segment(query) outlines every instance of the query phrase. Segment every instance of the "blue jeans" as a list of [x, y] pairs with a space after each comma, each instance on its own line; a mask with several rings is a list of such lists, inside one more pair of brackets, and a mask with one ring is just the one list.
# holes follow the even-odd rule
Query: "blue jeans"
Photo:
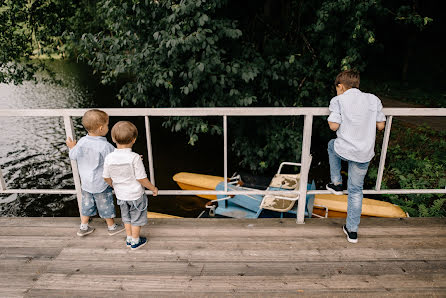
[[103, 192], [99, 193], [90, 193], [82, 189], [82, 208], [81, 212], [83, 216], [93, 216], [98, 213], [101, 218], [116, 218], [115, 209], [115, 205], [114, 207], [112, 188], [108, 186]]
[[360, 221], [361, 212], [362, 212], [363, 189], [364, 179], [367, 173], [369, 162], [361, 163], [352, 161], [342, 157], [337, 154], [334, 149], [334, 138], [328, 142], [328, 152], [330, 168], [331, 182], [334, 184], [342, 183], [341, 170], [341, 160], [348, 161], [348, 181], [347, 185], [348, 195], [348, 201], [346, 225], [349, 232], [357, 232]]

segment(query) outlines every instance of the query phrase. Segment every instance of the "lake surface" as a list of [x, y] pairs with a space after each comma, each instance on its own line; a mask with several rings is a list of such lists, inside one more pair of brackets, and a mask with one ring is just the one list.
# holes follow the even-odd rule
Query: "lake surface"
[[[65, 133], [62, 117], [0, 117], [0, 165], [8, 188], [51, 188], [70, 189], [74, 188], [70, 163], [68, 156], [68, 149], [65, 144]], [[91, 77], [87, 68], [70, 62], [57, 61], [51, 63], [59, 79], [63, 80], [63, 85], [27, 82], [17, 86], [10, 84], [0, 84], [0, 109], [75, 108], [104, 108], [121, 106], [111, 88], [97, 84], [95, 78]], [[185, 135], [174, 133], [162, 127], [162, 118], [151, 118], [152, 141], [156, 184], [161, 189], [179, 189], [171, 177], [178, 172], [185, 171], [217, 175], [223, 176], [223, 137], [201, 137], [197, 146], [189, 146]], [[76, 196], [13, 194], [11, 195], [0, 195], [0, 216], [79, 216]], [[196, 217], [203, 209], [206, 200], [193, 196], [160, 196], [156, 198], [150, 198], [149, 211], [158, 212], [187, 217]], [[133, 150], [143, 155], [146, 168], [148, 173], [146, 141], [144, 135], [144, 120], [141, 116], [128, 119], [137, 125], [140, 136]], [[74, 118], [77, 139], [87, 134], [80, 123], [80, 118]], [[110, 128], [118, 121], [125, 118], [114, 117], [110, 118]]]

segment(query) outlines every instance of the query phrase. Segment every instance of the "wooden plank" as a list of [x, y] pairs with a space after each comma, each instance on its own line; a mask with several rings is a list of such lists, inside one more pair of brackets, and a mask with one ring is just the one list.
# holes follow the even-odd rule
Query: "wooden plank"
[[31, 260], [36, 259], [53, 259], [61, 252], [61, 248], [51, 248], [29, 247], [24, 248], [20, 247], [13, 247], [11, 248], [0, 248], [0, 259], [27, 259]]
[[[184, 250], [188, 249], [195, 250], [240, 250], [244, 249], [267, 250], [276, 250], [311, 249], [317, 247], [331, 247], [334, 249], [341, 249], [351, 247], [343, 234], [331, 237], [316, 238], [318, 237], [300, 239], [290, 238], [286, 239], [253, 237], [248, 239], [242, 238], [226, 238], [222, 240], [220, 237], [215, 236], [204, 238], [163, 238], [154, 237], [149, 233], [148, 238], [150, 249], [155, 250], [169, 249], [174, 250]], [[36, 236], [23, 236], [20, 243], [10, 242], [10, 237], [0, 236], [0, 247], [58, 247], [83, 248], [87, 249], [94, 248], [104, 248], [117, 249], [125, 247], [125, 233], [113, 236], [97, 237], [92, 234], [87, 237], [74, 237], [70, 238], [58, 237], [51, 237], [47, 240]], [[399, 237], [385, 237], [361, 238], [359, 242], [355, 244], [355, 248], [370, 248], [377, 247], [390, 249], [395, 248], [417, 249], [422, 248], [442, 248], [446, 247], [446, 236], [428, 237], [422, 237], [418, 236], [414, 237], [401, 236]]]
[[[228, 293], [214, 292], [196, 293], [198, 292], [189, 293], [185, 291], [175, 291], [173, 290], [168, 292], [150, 291], [152, 297], [195, 297], [199, 298], [204, 297], [264, 297], [273, 298], [294, 297], [298, 295], [300, 297], [313, 297], [316, 295], [322, 295], [332, 297], [346, 297], [350, 296], [373, 297], [381, 297], [385, 296], [398, 297], [444, 297], [446, 294], [446, 290], [441, 288], [429, 289], [408, 288], [404, 289], [376, 289], [366, 290], [362, 289], [355, 292], [348, 290], [330, 290], [315, 292], [300, 290], [291, 293], [287, 292], [269, 292], [265, 293], [257, 292], [244, 292], [240, 293], [234, 290]], [[143, 291], [125, 291], [122, 289], [119, 291], [111, 290], [98, 292], [98, 291], [93, 292], [85, 290], [59, 290], [37, 289], [31, 289], [26, 297], [99, 297], [122, 297], [128, 295], [135, 297], [148, 297], [147, 292]]]
[[170, 275], [148, 276], [144, 275], [140, 276], [106, 275], [93, 275], [75, 274], [71, 275], [61, 274], [48, 274], [41, 276], [34, 286], [35, 289], [54, 289], [77, 290], [81, 284], [83, 290], [100, 291], [116, 290], [133, 291], [176, 291], [199, 292], [226, 292], [234, 290], [240, 292], [264, 292], [287, 291], [294, 293], [300, 290], [311, 290], [317, 292], [325, 292], [332, 289], [339, 290], [348, 290], [398, 288], [423, 289], [444, 288], [446, 284], [446, 276], [442, 274], [412, 275], [399, 275], [385, 274], [377, 276], [367, 275], [341, 275], [327, 276], [323, 277], [318, 275], [296, 276], [227, 276], [220, 278], [213, 276], [174, 276]]
[[[266, 228], [258, 229], [237, 229], [211, 228], [191, 229], [178, 227], [176, 228], [169, 228], [155, 227], [149, 228], [143, 227], [141, 234], [148, 236], [152, 239], [163, 239], [176, 238], [173, 240], [181, 240], [190, 241], [190, 239], [198, 239], [205, 241], [209, 239], [215, 241], [239, 240], [244, 241], [245, 239], [252, 240], [258, 239], [263, 241], [274, 240], [282, 240], [291, 241], [298, 237], [303, 238], [296, 240], [306, 241], [310, 239], [322, 239], [328, 237], [338, 237], [345, 238], [342, 231], [341, 227], [334, 229], [325, 229], [321, 228], [313, 229], [270, 229]], [[391, 237], [395, 239], [413, 237], [437, 237], [442, 238], [446, 236], [446, 229], [408, 228], [392, 228], [384, 229], [376, 228], [361, 229], [359, 232], [359, 241], [382, 237]], [[23, 236], [31, 236], [35, 235], [48, 236], [72, 237], [73, 239], [110, 238], [105, 228], [98, 228], [89, 236], [82, 238], [76, 236], [77, 228], [58, 230], [47, 232], [34, 228], [27, 229], [19, 228], [8, 228], [8, 231], [2, 231], [0, 236], [20, 236], [20, 230]], [[121, 237], [120, 233], [114, 237]]]
[[409, 261], [405, 260], [393, 261], [376, 261], [372, 260], [355, 262], [344, 261], [330, 262], [297, 262], [292, 260], [284, 262], [211, 262], [196, 261], [192, 262], [156, 261], [147, 261], [143, 259], [135, 261], [116, 261], [112, 263], [108, 261], [99, 260], [86, 262], [82, 260], [63, 260], [55, 259], [46, 269], [46, 273], [68, 274], [105, 275], [118, 273], [124, 275], [160, 275], [201, 276], [269, 276], [298, 275], [302, 276], [314, 274], [323, 276], [334, 275], [371, 275], [392, 274], [398, 275], [425, 274], [446, 274], [446, 261]]
[[[339, 218], [315, 219], [317, 218], [306, 219], [305, 226], [296, 225], [295, 220], [291, 218], [285, 219], [279, 219], [275, 218], [267, 219], [232, 219], [202, 218], [198, 219], [194, 218], [182, 218], [178, 219], [174, 218], [164, 219], [161, 218], [157, 219], [149, 219], [148, 223], [145, 227], [158, 226], [162, 226], [166, 227], [173, 226], [176, 228], [180, 227], [184, 228], [189, 227], [197, 228], [216, 227], [251, 228], [267, 227], [270, 228], [278, 227], [301, 228], [307, 229], [314, 226], [327, 228], [341, 226], [345, 223], [345, 219]], [[429, 224], [429, 228], [434, 227], [446, 227], [446, 218], [362, 218], [360, 228], [369, 227], [387, 227], [391, 226], [396, 227], [423, 227]], [[19, 227], [24, 226], [49, 226], [54, 228], [61, 227], [78, 227], [79, 223], [79, 219], [74, 217], [0, 217], [0, 224], [3, 226], [15, 226]], [[106, 225], [103, 219], [93, 218], [92, 224]]]
[[299, 249], [279, 251], [246, 249], [231, 250], [191, 249], [180, 250], [162, 249], [156, 250], [149, 247], [136, 251], [131, 251], [127, 249], [113, 249], [107, 248], [101, 249], [91, 248], [87, 250], [82, 248], [64, 248], [58, 257], [61, 260], [72, 260], [74, 259], [87, 261], [104, 260], [114, 261], [118, 258], [127, 258], [128, 261], [140, 259], [147, 261], [162, 261], [195, 262], [199, 261], [208, 262], [284, 262], [292, 260], [305, 262], [322, 261], [357, 261], [380, 260], [436, 260], [441, 261], [446, 260], [446, 250], [441, 250], [434, 248], [413, 249], [399, 248], [398, 249], [366, 248], [357, 249], [355, 246], [343, 247], [338, 249], [328, 248]]
[[74, 237], [59, 237], [37, 236], [24, 236], [20, 237], [20, 241], [11, 241], [11, 236], [0, 236], [0, 248], [5, 247], [24, 247], [37, 248], [35, 247], [44, 248], [57, 247], [61, 248], [65, 246], [69, 240], [70, 240]]
[[[293, 237], [306, 238], [304, 239], [312, 238], [335, 237], [343, 235], [342, 229], [342, 225], [329, 227], [317, 226], [311, 228], [307, 227], [300, 228], [296, 227], [291, 228], [283, 227], [276, 228], [272, 227], [257, 227], [254, 225], [251, 227], [217, 227], [209, 226], [199, 227], [177, 226], [167, 225], [151, 226], [147, 225], [142, 228], [142, 234], [148, 234], [154, 238], [166, 238], [170, 237], [181, 238], [216, 238], [227, 239], [248, 238], [257, 237], [260, 239], [288, 239]], [[412, 236], [435, 237], [442, 237], [446, 236], [446, 229], [443, 227], [403, 227], [369, 227], [361, 226], [359, 232], [359, 240], [364, 239], [378, 237], [395, 237], [395, 238]], [[75, 237], [78, 229], [77, 225], [70, 228], [55, 228], [51, 231], [45, 227], [9, 227], [0, 232], [1, 236], [39, 235], [44, 236], [57, 235], [69, 237]], [[97, 229], [87, 238], [96, 237], [109, 237], [106, 228], [102, 225], [92, 224]]]
[[42, 273], [50, 263], [49, 260], [35, 259], [31, 258], [25, 259], [1, 259], [0, 264], [0, 272], [9, 274], [13, 272], [14, 273]]
[[[76, 235], [76, 234], [80, 226], [64, 227], [56, 227], [52, 228], [37, 226], [31, 226], [21, 227], [9, 226], [4, 229], [0, 229], [0, 237], [9, 236], [7, 237], [16, 236], [24, 237], [28, 236], [49, 237], [71, 237], [75, 238], [80, 237]], [[106, 227], [100, 227], [94, 226], [98, 230], [102, 228], [106, 231]], [[97, 231], [93, 232], [96, 233]]]

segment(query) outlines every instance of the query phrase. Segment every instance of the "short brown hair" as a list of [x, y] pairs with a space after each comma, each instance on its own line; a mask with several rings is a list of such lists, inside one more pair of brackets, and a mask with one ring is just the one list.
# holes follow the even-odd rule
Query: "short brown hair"
[[111, 131], [112, 138], [115, 143], [124, 145], [129, 144], [135, 139], [137, 138], [138, 134], [138, 132], [136, 126], [132, 123], [128, 121], [118, 121], [113, 127]]
[[358, 71], [351, 69], [349, 70], [345, 70], [338, 74], [335, 80], [335, 87], [339, 84], [343, 84], [346, 88], [350, 89], [351, 88], [359, 88], [360, 82], [360, 75]]
[[83, 115], [82, 120], [82, 124], [87, 131], [92, 132], [97, 130], [101, 125], [105, 125], [107, 122], [109, 118], [108, 114], [103, 111], [96, 109], [92, 109], [90, 110], [89, 110]]

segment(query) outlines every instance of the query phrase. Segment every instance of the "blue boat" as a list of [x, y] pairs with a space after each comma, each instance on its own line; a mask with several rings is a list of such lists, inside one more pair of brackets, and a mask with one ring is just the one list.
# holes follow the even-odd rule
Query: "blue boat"
[[[232, 196], [217, 195], [217, 199], [209, 202], [206, 207], [209, 209], [209, 216], [227, 217], [234, 218], [283, 218], [296, 217], [298, 201], [298, 196], [292, 194], [288, 195], [249, 195], [244, 194]], [[277, 173], [273, 178], [267, 190], [270, 191], [296, 191], [299, 187], [300, 174], [281, 174], [282, 165], [289, 165], [300, 166], [300, 164], [287, 162], [281, 164]], [[311, 217], [314, 203], [314, 195], [306, 195], [305, 217]], [[228, 183], [228, 191], [252, 191], [257, 189], [240, 186], [236, 178], [233, 183]], [[214, 190], [220, 191], [224, 191], [224, 182], [219, 182]], [[316, 189], [314, 180], [311, 184], [307, 184], [307, 190], [312, 190]]]

